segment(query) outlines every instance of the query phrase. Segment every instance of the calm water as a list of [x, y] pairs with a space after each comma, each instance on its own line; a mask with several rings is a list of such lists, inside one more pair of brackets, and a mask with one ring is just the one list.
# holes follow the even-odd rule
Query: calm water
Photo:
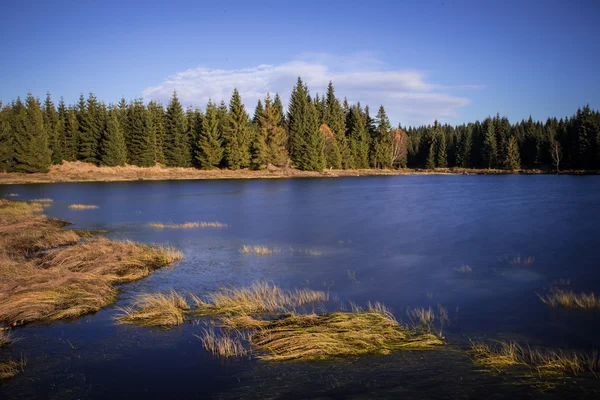
[[[558, 279], [569, 279], [574, 290], [600, 292], [600, 178], [591, 176], [402, 176], [326, 179], [94, 183], [0, 186], [0, 195], [17, 192], [22, 200], [45, 197], [55, 199], [46, 214], [73, 222], [76, 228], [108, 229], [110, 238], [171, 245], [183, 250], [186, 259], [144, 280], [123, 286], [117, 303], [97, 313], [71, 322], [29, 325], [14, 332], [23, 339], [5, 351], [28, 356], [26, 372], [0, 385], [0, 398], [147, 398], [380, 397], [439, 398], [594, 397], [600, 390], [598, 380], [586, 378], [563, 379], [564, 385], [542, 392], [533, 379], [481, 372], [456, 348], [464, 348], [470, 338], [518, 340], [529, 344], [591, 351], [600, 348], [600, 312], [548, 310], [536, 296]], [[394, 354], [387, 357], [368, 357], [329, 363], [267, 363], [246, 359], [222, 361], [205, 352], [196, 336], [204, 327], [190, 324], [169, 330], [114, 325], [111, 319], [116, 310], [140, 293], [174, 289], [205, 294], [223, 285], [243, 285], [265, 279], [287, 288], [308, 288], [328, 290], [342, 301], [381, 301], [392, 308], [398, 318], [403, 318], [407, 307], [443, 304], [450, 312], [452, 324], [446, 331], [451, 350]], [[150, 222], [216, 221], [231, 225], [226, 229], [157, 230], [146, 226]], [[239, 253], [241, 245], [265, 245], [282, 248], [320, 250], [321, 256], [285, 252], [264, 258]], [[505, 261], [517, 256], [535, 258], [532, 266], [514, 266]], [[97, 204], [98, 210], [75, 211], [67, 208], [72, 203]], [[473, 273], [463, 276], [454, 270], [463, 265], [472, 266]]]

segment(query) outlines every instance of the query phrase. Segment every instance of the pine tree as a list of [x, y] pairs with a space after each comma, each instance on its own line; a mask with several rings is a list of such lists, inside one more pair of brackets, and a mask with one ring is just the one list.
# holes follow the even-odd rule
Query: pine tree
[[51, 99], [50, 93], [48, 91], [43, 108], [44, 118], [44, 125], [46, 130], [46, 134], [48, 138], [49, 147], [51, 151], [52, 164], [60, 164], [63, 159], [61, 141], [58, 130], [58, 120], [59, 120], [57, 111]]
[[199, 138], [199, 142], [197, 146], [198, 150], [196, 157], [197, 161], [201, 168], [210, 169], [217, 168], [220, 166], [223, 156], [222, 141], [219, 126], [219, 120], [218, 111], [215, 105], [210, 100], [207, 106], [205, 115], [202, 121], [202, 129]]
[[13, 133], [11, 124], [12, 116], [12, 111], [10, 106], [6, 105], [4, 106], [0, 106], [0, 172], [4, 173], [12, 171], [13, 167]]
[[25, 106], [18, 100], [14, 107], [16, 112], [14, 116], [19, 127], [15, 132], [14, 143], [14, 171], [30, 173], [37, 172], [47, 172], [51, 164], [51, 152], [48, 145], [47, 133], [44, 126], [43, 115], [39, 101], [37, 101], [30, 92], [27, 97]]
[[354, 164], [352, 157], [346, 138], [346, 118], [342, 106], [336, 97], [332, 82], [330, 81], [328, 86], [326, 98], [323, 100], [324, 108], [323, 123], [326, 124], [333, 133], [334, 141], [326, 147], [330, 148], [326, 153], [327, 166], [335, 168], [351, 168]]
[[129, 104], [128, 110], [127, 127], [129, 139], [129, 143], [127, 143], [129, 157], [128, 162], [134, 165], [144, 167], [153, 166], [156, 152], [156, 131], [151, 118], [143, 102], [139, 99], [136, 99]]
[[270, 163], [277, 166], [283, 166], [287, 164], [288, 160], [287, 149], [286, 151], [287, 136], [281, 122], [281, 118], [279, 110], [275, 108], [268, 93], [265, 102], [265, 107], [258, 115], [257, 125], [258, 129], [253, 145], [253, 166], [260, 168]]
[[[165, 165], [164, 144], [166, 134], [165, 121], [165, 113], [163, 105], [154, 101], [150, 101], [148, 105], [148, 114], [155, 131], [155, 150], [154, 161], [162, 165]], [[114, 110], [118, 121], [118, 110]]]
[[197, 164], [195, 157], [198, 150], [197, 146], [199, 142], [199, 136], [200, 138], [202, 120], [203, 116], [201, 111], [197, 109], [188, 109], [186, 116], [188, 129], [187, 132], [187, 136], [191, 153], [193, 157], [189, 161], [185, 166], [192, 166]]
[[367, 128], [365, 116], [359, 104], [351, 107], [348, 113], [347, 123], [349, 140], [348, 140], [353, 163], [352, 167], [362, 169], [369, 168], [369, 155], [371, 144], [370, 145], [371, 139]]
[[65, 151], [64, 149], [65, 160], [70, 161], [77, 161], [77, 155], [79, 132], [78, 111], [75, 107], [70, 107], [66, 110], [65, 125]]
[[90, 93], [87, 101], [83, 102], [83, 96], [80, 97], [79, 105], [78, 124], [79, 129], [78, 152], [78, 159], [82, 161], [97, 164], [98, 162], [98, 144], [100, 139], [102, 122], [99, 113], [99, 104], [94, 94]]
[[287, 123], [282, 102], [280, 97], [278, 93], [276, 93], [273, 102], [273, 109], [279, 114], [279, 118], [281, 122], [281, 125], [285, 128]]
[[456, 155], [456, 166], [464, 168], [468, 168], [471, 167], [470, 157], [471, 153], [472, 139], [472, 127], [468, 126], [462, 132], [459, 136], [458, 139]]
[[227, 167], [234, 170], [247, 167], [249, 166], [251, 158], [250, 151], [251, 138], [249, 126], [249, 117], [242, 102], [241, 97], [237, 89], [234, 89], [231, 98], [227, 118], [223, 135], [225, 147], [225, 162]]
[[439, 168], [447, 168], [448, 164], [447, 159], [447, 155], [446, 136], [444, 132], [440, 132], [438, 135], [439, 139], [437, 142], [437, 149], [436, 166]]
[[392, 146], [391, 125], [385, 111], [384, 107], [380, 106], [376, 119], [377, 119], [377, 127], [373, 138], [374, 144], [373, 142], [372, 165], [376, 168], [390, 168], [392, 163]]
[[[437, 144], [438, 138], [436, 133], [438, 133], [435, 126], [429, 139], [428, 154], [426, 164], [426, 169], [436, 169], [437, 153]], [[437, 125], [437, 120], [436, 123]]]
[[165, 134], [163, 146], [163, 151], [166, 165], [172, 167], [181, 166], [185, 165], [186, 159], [186, 155], [190, 153], [186, 143], [186, 134], [187, 130], [185, 114], [175, 91], [173, 93], [171, 100], [167, 107], [165, 125]]
[[252, 121], [254, 124], [258, 124], [259, 118], [262, 113], [263, 113], [264, 109], [264, 108], [260, 99], [259, 99], [255, 108]]
[[100, 144], [100, 159], [102, 165], [111, 166], [124, 166], [127, 159], [126, 147], [124, 133], [119, 121], [119, 110], [113, 107], [111, 107], [108, 112], [103, 131]]
[[483, 161], [484, 159], [489, 170], [493, 166], [495, 166], [497, 158], [497, 146], [496, 139], [493, 122], [489, 117], [486, 121], [486, 127], [484, 140], [483, 147]]
[[57, 136], [56, 145], [60, 147], [61, 161], [72, 161], [76, 158], [74, 155], [72, 160], [68, 153], [66, 135], [66, 126], [67, 110], [63, 99], [61, 96], [57, 109], [57, 119], [56, 134]]
[[507, 169], [512, 170], [516, 170], [520, 169], [520, 158], [518, 142], [517, 143], [516, 137], [512, 136], [506, 143], [505, 157], [504, 166]]

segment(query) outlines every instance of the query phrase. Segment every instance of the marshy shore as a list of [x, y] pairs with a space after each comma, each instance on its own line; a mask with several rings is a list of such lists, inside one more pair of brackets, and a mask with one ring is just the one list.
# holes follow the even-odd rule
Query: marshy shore
[[[302, 171], [292, 168], [272, 168], [261, 170], [250, 170], [246, 169], [234, 170], [223, 169], [203, 170], [192, 168], [171, 168], [158, 166], [150, 167], [140, 167], [129, 165], [122, 167], [100, 167], [92, 164], [76, 161], [53, 166], [48, 173], [0, 173], [0, 184], [58, 183], [63, 182], [110, 182], [146, 180], [150, 181], [171, 180], [201, 180], [234, 179], [305, 178], [372, 176], [421, 175], [441, 174], [474, 175], [535, 174], [556, 174], [555, 170], [527, 169], [513, 171], [499, 169], [437, 168], [433, 170], [429, 169], [359, 169], [312, 171]], [[559, 174], [586, 175], [598, 175], [600, 171], [576, 170], [564, 170]]]

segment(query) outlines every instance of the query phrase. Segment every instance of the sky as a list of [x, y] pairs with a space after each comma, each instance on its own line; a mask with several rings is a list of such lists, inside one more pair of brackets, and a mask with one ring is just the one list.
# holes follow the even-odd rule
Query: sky
[[411, 125], [428, 124], [437, 119], [454, 125], [499, 114], [515, 121], [530, 117], [540, 120], [571, 115], [584, 104], [600, 109], [600, 2], [596, 0], [564, 1], [463, 0], [329, 1], [150, 1], [44, 1], [8, 2], [0, 7], [0, 100], [6, 103], [30, 92], [42, 99], [49, 90], [56, 103], [62, 95], [67, 103], [75, 103], [80, 95], [91, 92], [107, 103], [139, 97], [166, 103], [175, 89], [184, 106], [204, 108], [208, 100], [228, 102], [233, 88], [237, 87], [249, 112], [265, 94], [278, 92], [286, 104], [298, 76], [302, 76], [312, 95], [323, 93], [331, 79], [338, 97], [370, 106], [374, 111], [383, 104], [393, 124]]

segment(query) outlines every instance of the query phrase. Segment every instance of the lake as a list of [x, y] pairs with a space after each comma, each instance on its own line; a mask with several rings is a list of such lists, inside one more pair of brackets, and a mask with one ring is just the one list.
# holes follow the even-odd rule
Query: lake
[[[565, 378], [554, 388], [539, 387], [534, 378], [481, 371], [464, 353], [471, 339], [516, 340], [524, 344], [589, 352], [600, 348], [600, 310], [549, 309], [536, 296], [559, 280], [568, 280], [574, 291], [600, 292], [600, 176], [461, 176], [425, 175], [326, 179], [186, 181], [101, 183], [72, 183], [0, 186], [0, 195], [19, 193], [18, 199], [51, 198], [55, 202], [45, 211], [49, 216], [70, 221], [76, 229], [107, 229], [109, 238], [173, 245], [183, 251], [185, 259], [140, 281], [122, 286], [117, 303], [78, 320], [48, 324], [31, 324], [13, 331], [23, 338], [5, 351], [17, 358], [24, 354], [28, 361], [25, 372], [0, 384], [0, 397], [17, 399], [38, 398], [292, 398], [296, 397], [351, 398], [486, 398], [555, 398], [596, 396], [600, 390], [599, 380], [586, 377]], [[450, 345], [445, 350], [406, 352], [328, 362], [297, 362], [269, 363], [248, 358], [221, 360], [205, 351], [198, 337], [205, 325], [196, 323], [169, 329], [116, 325], [112, 317], [138, 294], [172, 289], [204, 295], [220, 287], [248, 285], [256, 281], [269, 281], [285, 288], [309, 288], [328, 291], [339, 302], [363, 304], [378, 300], [393, 309], [397, 318], [406, 320], [406, 308], [441, 304], [448, 309], [451, 322], [444, 332]], [[156, 229], [146, 225], [151, 222], [183, 223], [190, 221], [217, 221], [230, 225], [222, 229]], [[281, 249], [281, 253], [263, 257], [239, 252], [242, 245], [264, 245]], [[99, 205], [95, 210], [69, 210], [72, 203]], [[455, 270], [468, 264], [471, 273], [460, 273]]]

